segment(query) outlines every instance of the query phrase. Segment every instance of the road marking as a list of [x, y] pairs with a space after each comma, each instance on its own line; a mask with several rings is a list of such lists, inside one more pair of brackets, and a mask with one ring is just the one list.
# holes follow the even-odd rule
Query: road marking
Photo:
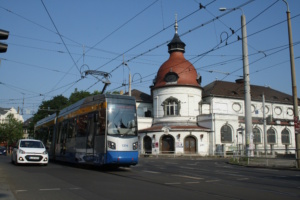
[[160, 174], [160, 172], [151, 171], [143, 170], [143, 172], [156, 174]]
[[185, 182], [185, 184], [197, 184], [201, 182], [199, 182]]
[[209, 181], [204, 181], [207, 182], [217, 182], [221, 180], [207, 180]]
[[173, 176], [182, 177], [183, 178], [187, 178], [199, 180], [203, 179], [204, 178], [196, 177], [189, 176], [183, 175], [171, 175]]
[[180, 166], [180, 168], [187, 169], [195, 169], [197, 168], [186, 167]]
[[23, 192], [27, 192], [29, 190], [16, 190], [16, 193]]
[[82, 188], [68, 188], [71, 190], [80, 190]]
[[38, 189], [41, 191], [57, 191], [61, 189], [59, 188], [51, 188], [47, 189]]
[[164, 184], [171, 185], [178, 185], [182, 183], [178, 182], [174, 182], [172, 183], [166, 183]]

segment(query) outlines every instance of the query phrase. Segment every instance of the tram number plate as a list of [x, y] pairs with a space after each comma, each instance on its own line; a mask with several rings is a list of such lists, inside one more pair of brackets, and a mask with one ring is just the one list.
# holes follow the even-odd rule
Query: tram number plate
[[38, 160], [40, 158], [38, 157], [31, 156], [30, 159], [34, 160]]

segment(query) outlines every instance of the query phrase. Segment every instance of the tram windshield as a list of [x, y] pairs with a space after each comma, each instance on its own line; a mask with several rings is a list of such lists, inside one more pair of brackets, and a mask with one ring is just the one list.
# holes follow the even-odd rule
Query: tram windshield
[[118, 135], [122, 136], [126, 135], [135, 136], [137, 135], [137, 127], [136, 118], [135, 105], [113, 104], [109, 104], [107, 113], [108, 115], [107, 128], [108, 126], [108, 134], [111, 135]]

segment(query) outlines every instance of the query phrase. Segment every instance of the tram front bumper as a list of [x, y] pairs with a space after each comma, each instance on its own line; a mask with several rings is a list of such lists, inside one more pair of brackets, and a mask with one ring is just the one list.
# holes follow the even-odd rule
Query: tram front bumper
[[133, 151], [129, 152], [123, 151], [125, 152], [115, 151], [108, 151], [107, 154], [107, 164], [127, 165], [136, 165], [138, 162], [138, 151]]

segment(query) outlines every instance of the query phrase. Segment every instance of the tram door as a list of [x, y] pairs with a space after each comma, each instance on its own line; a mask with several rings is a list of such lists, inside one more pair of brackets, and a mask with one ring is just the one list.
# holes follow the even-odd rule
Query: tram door
[[88, 132], [86, 140], [86, 156], [84, 158], [85, 162], [89, 163], [93, 163], [95, 159], [94, 152], [95, 135], [96, 127], [95, 117], [95, 113], [89, 113], [88, 115], [88, 119], [87, 124]]
[[175, 152], [174, 143], [174, 139], [173, 137], [169, 135], [166, 135], [162, 137], [162, 143], [161, 150], [163, 154], [166, 153], [166, 154], [169, 153], [173, 153]]
[[145, 136], [144, 139], [144, 148], [145, 154], [152, 154], [152, 140], [149, 136]]
[[184, 149], [185, 153], [196, 153], [196, 139], [193, 137], [189, 136], [185, 138], [185, 142]]

